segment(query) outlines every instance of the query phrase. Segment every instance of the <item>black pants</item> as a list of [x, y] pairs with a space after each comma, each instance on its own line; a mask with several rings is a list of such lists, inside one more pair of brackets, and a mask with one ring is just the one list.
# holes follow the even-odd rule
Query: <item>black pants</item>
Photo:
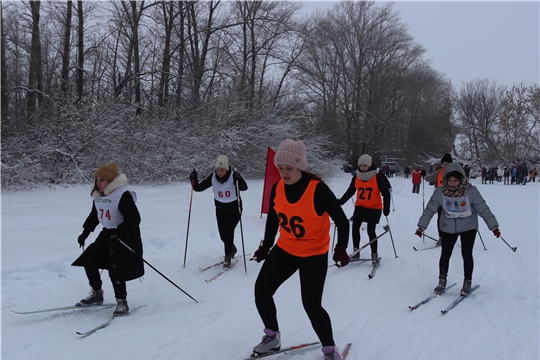
[[235, 229], [240, 220], [240, 214], [237, 206], [236, 209], [224, 210], [226, 209], [216, 209], [216, 216], [219, 233], [220, 237], [224, 244], [224, 250], [225, 256], [232, 256], [234, 251], [234, 235]]
[[413, 193], [417, 193], [418, 195], [420, 188], [420, 184], [413, 184], [413, 188], [412, 191]]
[[453, 251], [453, 249], [458, 237], [461, 237], [461, 251], [463, 260], [464, 272], [464, 280], [472, 280], [472, 275], [474, 266], [473, 255], [473, 249], [477, 230], [473, 229], [460, 233], [453, 234], [442, 232], [441, 253], [439, 264], [439, 268], [440, 276], [446, 276], [449, 268], [449, 261]]
[[256, 306], [265, 328], [275, 331], [279, 330], [277, 318], [277, 312], [273, 296], [279, 287], [298, 270], [300, 279], [301, 297], [303, 306], [317, 335], [323, 346], [334, 346], [332, 327], [329, 315], [322, 306], [322, 297], [328, 266], [328, 253], [307, 257], [299, 257], [291, 255], [277, 246], [274, 246], [261, 268], [255, 284], [255, 300]]
[[120, 299], [126, 299], [127, 295], [126, 282], [118, 279], [111, 262], [108, 247], [105, 245], [98, 248], [93, 256], [87, 256], [85, 259], [84, 268], [91, 287], [95, 290], [102, 290], [102, 282], [99, 269], [105, 267], [108, 269], [109, 274], [115, 294], [115, 298]]
[[[351, 229], [352, 233], [353, 247], [358, 249], [360, 246], [360, 228], [363, 220], [355, 218], [354, 216]], [[370, 241], [377, 237], [376, 232], [376, 223], [372, 222], [367, 222], [367, 230], [368, 236]], [[369, 245], [372, 253], [377, 253], [377, 249], [378, 241], [376, 241]]]

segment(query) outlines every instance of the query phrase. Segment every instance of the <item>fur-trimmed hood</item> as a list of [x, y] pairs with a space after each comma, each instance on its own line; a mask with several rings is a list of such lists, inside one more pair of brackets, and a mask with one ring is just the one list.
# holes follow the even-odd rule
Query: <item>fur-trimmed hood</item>
[[120, 173], [115, 179], [106, 186], [103, 192], [103, 194], [98, 191], [96, 185], [95, 180], [94, 178], [94, 183], [92, 187], [91, 195], [93, 198], [97, 198], [101, 196], [106, 196], [110, 194], [115, 190], [121, 187], [128, 185], [128, 181], [126, 175], [122, 173]]

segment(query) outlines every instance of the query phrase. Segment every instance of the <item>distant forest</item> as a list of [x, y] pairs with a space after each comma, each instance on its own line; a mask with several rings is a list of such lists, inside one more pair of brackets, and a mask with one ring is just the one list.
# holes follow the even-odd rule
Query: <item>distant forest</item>
[[[378, 164], [387, 157], [397, 158], [408, 164], [425, 164], [449, 151], [472, 164], [484, 165], [522, 162], [537, 165], [540, 160], [540, 86], [498, 86], [495, 79], [472, 79], [458, 90], [424, 58], [426, 49], [411, 36], [393, 4], [370, 1], [342, 1], [327, 11], [300, 16], [301, 2], [285, 1], [1, 1], [1, 179], [3, 188], [29, 188], [53, 184], [66, 185], [88, 183], [96, 167], [115, 160], [133, 183], [164, 183], [186, 179], [193, 168], [209, 174], [219, 153], [229, 155], [230, 163], [247, 178], [263, 177], [267, 147], [277, 148], [283, 138], [303, 139], [308, 149], [308, 168], [323, 176], [330, 176], [342, 167], [355, 166], [359, 156], [368, 152]], [[454, 147], [459, 134], [459, 149]]]

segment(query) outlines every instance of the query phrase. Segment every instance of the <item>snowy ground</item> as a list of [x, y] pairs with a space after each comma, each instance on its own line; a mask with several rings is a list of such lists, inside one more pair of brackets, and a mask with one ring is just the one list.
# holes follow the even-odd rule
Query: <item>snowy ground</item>
[[[82, 339], [74, 332], [87, 330], [108, 319], [112, 311], [101, 309], [22, 315], [10, 312], [71, 305], [87, 295], [89, 290], [83, 269], [69, 266], [80, 253], [77, 238], [92, 205], [88, 186], [2, 193], [2, 359], [213, 359], [244, 359], [261, 339], [263, 326], [254, 306], [253, 286], [261, 265], [247, 260], [247, 274], [243, 262], [213, 282], [205, 283], [218, 269], [202, 272], [198, 269], [218, 261], [222, 254], [222, 244], [218, 236], [211, 190], [193, 195], [186, 267], [183, 267], [190, 193], [188, 182], [156, 187], [137, 186], [138, 206], [142, 216], [141, 226], [146, 260], [198, 301], [194, 302], [148, 266], [143, 280], [128, 282], [128, 298], [130, 306], [146, 305], [128, 317], [119, 319], [88, 337]], [[391, 178], [394, 191], [393, 210], [388, 217], [398, 258], [395, 258], [390, 235], [384, 235], [379, 242], [379, 253], [383, 260], [374, 279], [367, 278], [371, 265], [355, 263], [341, 269], [329, 268], [323, 304], [331, 316], [336, 342], [340, 348], [348, 342], [354, 342], [348, 359], [539, 359], [539, 183], [524, 186], [480, 185], [478, 179], [473, 180], [498, 219], [503, 237], [518, 250], [514, 253], [501, 239], [495, 238], [482, 221], [480, 230], [487, 252], [478, 237], [475, 246], [475, 265], [473, 284], [481, 284], [480, 288], [445, 316], [439, 312], [458, 296], [463, 274], [459, 242], [451, 260], [449, 282], [458, 282], [457, 286], [413, 312], [407, 308], [430, 294], [437, 282], [439, 249], [415, 252], [412, 248], [432, 245], [431, 239], [424, 242], [414, 235], [417, 221], [432, 192], [432, 186], [425, 185], [425, 196], [411, 193], [411, 179]], [[301, 305], [297, 275], [293, 277], [278, 290], [276, 297], [283, 346], [317, 340]], [[249, 190], [242, 193], [245, 209], [242, 224], [245, 253], [253, 253], [263, 235], [266, 216], [260, 216], [263, 180], [248, 180]], [[273, 357], [277, 359], [322, 359], [319, 347]], [[339, 198], [350, 182], [350, 175], [344, 174], [330, 180], [330, 186]], [[105, 301], [110, 303], [114, 298], [108, 275], [103, 273]], [[238, 226], [235, 243], [242, 250], [242, 236]], [[436, 236], [434, 219], [425, 233]], [[352, 214], [353, 206], [350, 201], [344, 208], [348, 216]], [[362, 233], [362, 245], [367, 241], [365, 229]], [[380, 233], [385, 220], [376, 229]], [[94, 232], [88, 242], [97, 237]]]

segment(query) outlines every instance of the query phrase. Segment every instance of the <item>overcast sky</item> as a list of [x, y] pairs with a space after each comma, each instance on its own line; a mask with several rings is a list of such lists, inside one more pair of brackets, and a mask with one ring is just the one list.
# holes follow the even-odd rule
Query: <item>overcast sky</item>
[[[522, 83], [527, 86], [540, 83], [540, 1], [519, 1], [482, 1], [473, 2], [459, 1], [394, 1], [394, 8], [409, 27], [409, 31], [416, 41], [426, 48], [425, 58], [430, 59], [432, 67], [448, 77], [458, 90], [463, 83], [482, 78], [487, 78], [491, 81], [495, 80], [498, 84], [510, 87]], [[306, 9], [329, 9], [338, 2], [321, 1], [309, 2], [305, 1], [304, 5]]]

